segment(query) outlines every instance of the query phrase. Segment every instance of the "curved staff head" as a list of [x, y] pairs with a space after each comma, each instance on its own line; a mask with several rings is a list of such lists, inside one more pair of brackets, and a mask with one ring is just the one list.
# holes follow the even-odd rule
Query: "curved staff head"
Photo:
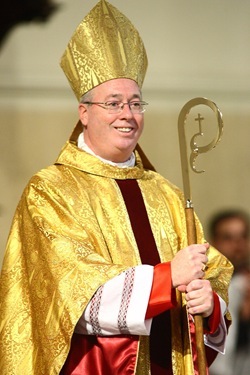
[[[193, 171], [197, 173], [201, 173], [205, 170], [199, 171], [198, 172], [195, 166], [195, 161], [199, 154], [207, 152], [212, 149], [217, 145], [221, 138], [223, 130], [223, 126], [222, 113], [214, 102], [206, 98], [202, 97], [199, 97], [192, 99], [185, 104], [180, 112], [178, 119], [178, 127], [180, 150], [181, 161], [183, 182], [183, 188], [187, 207], [192, 207], [192, 202], [190, 185], [189, 174], [189, 167], [187, 151], [187, 145], [185, 131], [185, 126], [187, 117], [191, 109], [196, 106], [201, 105], [205, 105], [209, 107], [213, 110], [215, 114], [217, 119], [218, 127], [217, 133], [213, 139], [210, 143], [204, 146], [198, 146], [195, 140], [197, 136], [203, 136], [200, 125], [200, 132], [194, 135], [191, 139], [190, 144], [191, 151], [190, 158], [190, 166]], [[198, 117], [199, 125], [202, 119], [199, 113]]]

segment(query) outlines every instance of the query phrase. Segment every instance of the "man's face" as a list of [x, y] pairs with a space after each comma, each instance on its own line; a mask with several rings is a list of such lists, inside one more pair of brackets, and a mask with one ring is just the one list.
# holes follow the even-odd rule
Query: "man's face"
[[[133, 114], [127, 104], [120, 113], [111, 114], [105, 109], [98, 105], [79, 104], [79, 116], [84, 127], [84, 138], [85, 142], [95, 154], [105, 159], [115, 162], [123, 162], [129, 159], [143, 130], [144, 122], [144, 118], [143, 113], [139, 114]], [[123, 78], [108, 81], [96, 87], [92, 91], [91, 102], [121, 101], [125, 103], [133, 101], [141, 101], [141, 95], [140, 90], [135, 81]]]
[[243, 266], [248, 262], [250, 256], [249, 239], [249, 234], [247, 230], [245, 222], [239, 218], [235, 218], [226, 219], [220, 222], [217, 227], [213, 245], [229, 259], [233, 263], [236, 268]]

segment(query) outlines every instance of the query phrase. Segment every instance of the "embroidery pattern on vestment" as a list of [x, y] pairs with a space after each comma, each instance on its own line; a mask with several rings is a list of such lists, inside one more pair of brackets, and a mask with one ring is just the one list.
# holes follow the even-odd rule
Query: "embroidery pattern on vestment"
[[96, 335], [100, 335], [102, 334], [101, 329], [98, 318], [99, 312], [100, 311], [101, 299], [103, 290], [103, 286], [101, 286], [97, 291], [93, 297], [91, 301], [90, 310], [90, 322], [93, 328], [93, 334]]
[[135, 268], [133, 267], [134, 268], [129, 268], [125, 273], [125, 277], [123, 290], [122, 294], [121, 303], [118, 316], [118, 327], [121, 333], [126, 334], [130, 333], [128, 328], [126, 319], [129, 305], [131, 298], [134, 282], [135, 272]]

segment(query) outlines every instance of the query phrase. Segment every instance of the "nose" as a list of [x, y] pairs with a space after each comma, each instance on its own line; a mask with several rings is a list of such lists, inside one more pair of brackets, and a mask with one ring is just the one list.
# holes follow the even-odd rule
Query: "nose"
[[129, 103], [123, 103], [123, 107], [122, 105], [120, 115], [127, 119], [130, 118], [134, 117], [133, 116], [133, 114], [130, 108]]

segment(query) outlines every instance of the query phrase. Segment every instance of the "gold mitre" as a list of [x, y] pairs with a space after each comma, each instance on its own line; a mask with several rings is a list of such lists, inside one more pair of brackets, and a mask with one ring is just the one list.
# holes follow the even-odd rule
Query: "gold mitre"
[[62, 57], [60, 64], [78, 100], [87, 92], [96, 86], [106, 81], [117, 78], [128, 78], [136, 81], [139, 87], [141, 87], [147, 70], [147, 55], [142, 41], [138, 32], [129, 20], [116, 8], [104, 0], [101, 0], [89, 13], [82, 21], [74, 33]]

